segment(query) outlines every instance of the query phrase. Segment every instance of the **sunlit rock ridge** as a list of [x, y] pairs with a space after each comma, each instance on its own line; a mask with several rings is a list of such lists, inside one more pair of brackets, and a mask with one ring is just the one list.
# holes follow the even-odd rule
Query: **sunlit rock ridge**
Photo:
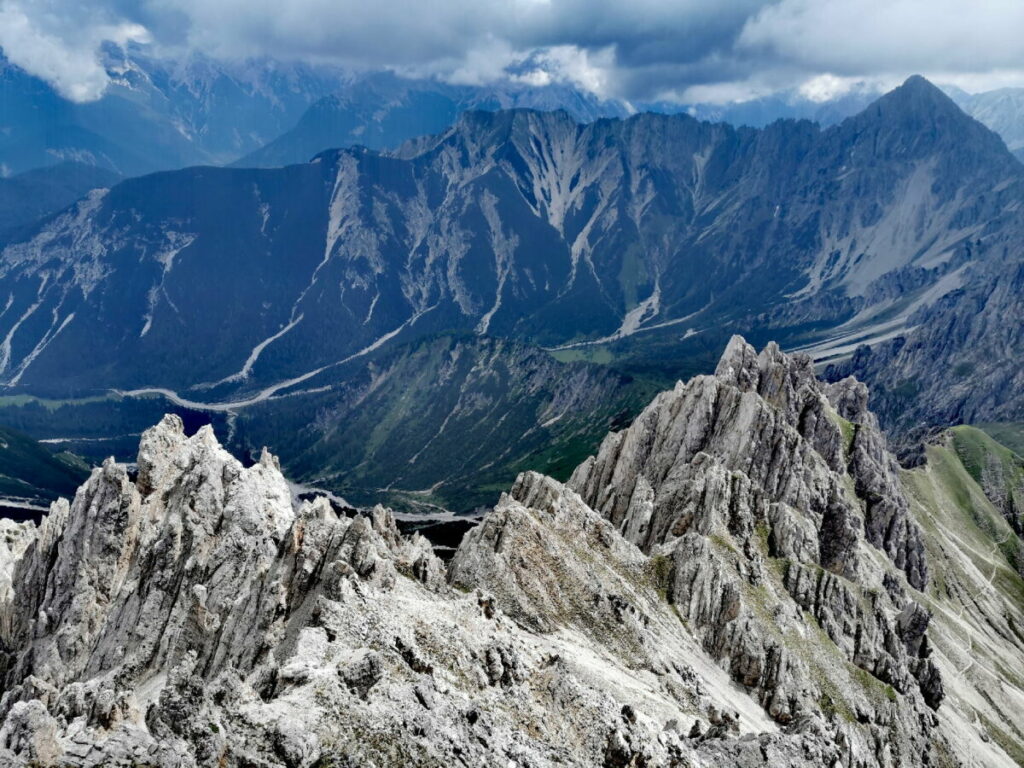
[[[0, 545], [0, 759], [6, 765], [311, 766], [345, 765], [822, 766], [1015, 765], [1024, 741], [1015, 724], [1024, 640], [1012, 631], [1024, 618], [995, 536], [1012, 531], [973, 481], [936, 461], [909, 473], [898, 470], [866, 405], [867, 391], [852, 379], [821, 385], [807, 357], [788, 357], [771, 344], [760, 353], [735, 337], [714, 375], [698, 377], [659, 396], [626, 431], [611, 434], [566, 484], [525, 472], [463, 542], [447, 567], [421, 537], [404, 538], [386, 508], [340, 517], [324, 498], [296, 505], [273, 455], [246, 468], [220, 447], [207, 427], [190, 437], [171, 415], [141, 436], [136, 475], [111, 461], [96, 469], [71, 502], [57, 501], [40, 526], [5, 524]], [[953, 492], [969, 500], [973, 523], [954, 517]], [[981, 516], [992, 516], [993, 535], [974, 533]]]

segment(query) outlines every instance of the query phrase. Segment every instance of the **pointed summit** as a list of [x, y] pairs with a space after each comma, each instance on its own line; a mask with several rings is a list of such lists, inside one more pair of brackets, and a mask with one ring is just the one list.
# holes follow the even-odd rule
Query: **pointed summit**
[[967, 117], [951, 98], [939, 88], [921, 75], [912, 75], [905, 80], [903, 84], [878, 99], [874, 105], [889, 109], [903, 109], [918, 112], [926, 110], [934, 112], [938, 110], [954, 113], [967, 119]]
[[941, 89], [940, 89], [923, 76], [918, 74], [915, 74], [908, 77], [901, 86], [894, 90], [902, 90], [926, 92], [933, 92], [938, 94], [945, 95]]
[[898, 87], [882, 96], [862, 111], [839, 126], [840, 133], [846, 133], [851, 141], [871, 135], [874, 151], [888, 157], [921, 158], [939, 151], [940, 147], [962, 162], [968, 154], [973, 156], [970, 166], [978, 162], [1006, 164], [1006, 149], [998, 136], [964, 112], [946, 93], [922, 76], [914, 74]]

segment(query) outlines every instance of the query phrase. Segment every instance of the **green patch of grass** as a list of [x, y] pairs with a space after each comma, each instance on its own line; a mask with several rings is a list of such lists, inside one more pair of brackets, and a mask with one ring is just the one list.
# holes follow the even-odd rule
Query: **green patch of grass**
[[822, 693], [818, 702], [820, 711], [826, 718], [830, 720], [834, 718], [838, 712], [834, 701], [828, 693]]
[[1001, 423], [979, 423], [974, 426], [982, 430], [999, 443], [1020, 456], [1024, 456], [1024, 422], [1005, 422]]
[[844, 418], [831, 408], [827, 408], [827, 413], [832, 420], [839, 428], [841, 433], [844, 453], [848, 458], [851, 452], [857, 429], [857, 425]]
[[1012, 452], [997, 443], [984, 432], [976, 428], [968, 426], [959, 426], [951, 429], [952, 443], [958, 457], [965, 468], [976, 482], [981, 482], [983, 470], [990, 457], [997, 457], [1001, 460], [1005, 457], [1012, 456]]
[[768, 524], [764, 522], [760, 522], [755, 527], [754, 532], [756, 539], [760, 544], [762, 550], [767, 556], [769, 552], [769, 547], [770, 529]]
[[[951, 451], [942, 447], [934, 447], [928, 451], [929, 464], [933, 471], [941, 493], [953, 503], [953, 508], [948, 510], [957, 512], [959, 517], [981, 533], [976, 542], [983, 547], [991, 541], [1000, 537], [1002, 530], [997, 521], [984, 508], [987, 500], [976, 483], [974, 472], [970, 466], [971, 458], [966, 457], [959, 451]], [[938, 500], [933, 498], [931, 504], [938, 504]]]
[[877, 700], [884, 699], [894, 703], [897, 700], [898, 694], [892, 686], [881, 681], [865, 669], [858, 667], [853, 667], [852, 676], [853, 680], [858, 683], [867, 695]]
[[770, 560], [772, 566], [775, 570], [779, 578], [780, 579], [784, 579], [785, 575], [792, 563], [791, 558], [774, 558]]
[[[926, 467], [904, 472], [905, 484], [915, 504], [915, 516], [924, 531], [929, 560], [937, 564], [945, 563], [945, 567], [932, 567], [928, 596], [942, 601], [951, 598], [950, 584], [954, 585], [963, 577], [955, 559], [951, 560], [942, 541], [949, 531], [955, 531], [954, 545], [983, 573], [992, 578], [992, 587], [1012, 604], [1024, 604], [1024, 581], [1019, 574], [1019, 564], [1024, 561], [1024, 547], [1000, 512], [992, 504], [974, 478], [969, 463], [977, 461], [979, 443], [975, 429], [959, 428], [951, 435], [948, 445], [929, 445]], [[991, 561], [985, 552], [1004, 556], [1002, 560]]]
[[725, 550], [734, 554], [738, 554], [738, 552], [732, 541], [728, 538], [719, 534], [712, 534], [708, 536], [709, 541], [721, 549]]
[[[63, 406], [69, 405], [73, 406], [122, 399], [120, 395], [110, 393], [106, 394], [75, 399], [57, 399], [39, 398], [31, 395], [21, 394], [0, 396], [0, 407], [17, 406], [23, 406], [36, 403], [51, 412]], [[147, 395], [143, 397], [159, 397], [159, 395]]]
[[608, 347], [601, 345], [578, 347], [567, 349], [553, 350], [548, 353], [557, 360], [564, 363], [577, 362], [585, 362], [603, 365], [611, 364], [615, 360], [615, 356]]
[[662, 599], [667, 601], [672, 571], [672, 563], [668, 556], [661, 554], [657, 554], [652, 556], [648, 562], [649, 571], [652, 584]]
[[[960, 426], [950, 430], [952, 445], [960, 462], [970, 476], [981, 488], [990, 502], [1003, 513], [1008, 509], [1024, 509], [1024, 459], [980, 429], [970, 426]], [[1000, 540], [1003, 553], [1018, 572], [1024, 567], [1024, 548], [1018, 538], [1002, 536]]]
[[837, 417], [843, 440], [844, 454], [848, 457], [851, 452], [857, 429], [856, 425], [840, 416]]

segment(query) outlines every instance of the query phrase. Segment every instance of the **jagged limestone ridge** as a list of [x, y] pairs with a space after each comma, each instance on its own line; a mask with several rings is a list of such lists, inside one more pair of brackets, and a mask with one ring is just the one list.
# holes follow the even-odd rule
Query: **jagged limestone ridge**
[[[295, 507], [273, 456], [245, 469], [217, 445], [209, 429], [187, 438], [173, 416], [142, 436], [137, 480], [112, 462], [95, 471], [71, 504], [59, 501], [38, 529], [30, 524], [5, 528], [0, 568], [0, 755], [12, 765], [419, 765], [756, 766], [968, 764], [974, 754], [1004, 766], [1024, 741], [1004, 717], [1018, 683], [992, 672], [1024, 660], [1020, 643], [990, 641], [1020, 616], [1000, 588], [978, 604], [985, 577], [935, 531], [922, 495], [936, 487], [934, 479], [913, 475], [909, 500], [897, 475], [890, 487], [891, 456], [869, 450], [880, 437], [861, 406], [865, 395], [853, 381], [827, 390], [813, 381], [808, 364], [769, 348], [760, 355], [735, 339], [715, 377], [701, 377], [659, 397], [629, 430], [609, 437], [598, 456], [579, 468], [570, 486], [527, 472], [464, 541], [447, 572], [422, 538], [402, 538], [387, 510], [340, 519], [323, 500]], [[964, 673], [952, 666], [965, 647], [964, 632], [983, 653], [983, 670]], [[940, 563], [921, 594], [909, 580], [926, 578], [921, 541]], [[872, 540], [871, 519], [886, 519], [885, 536]], [[889, 501], [882, 515], [864, 487]]]

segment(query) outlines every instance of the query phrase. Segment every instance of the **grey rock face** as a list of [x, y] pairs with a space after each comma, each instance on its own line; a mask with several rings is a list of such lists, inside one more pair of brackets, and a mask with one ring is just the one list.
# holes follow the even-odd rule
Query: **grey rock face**
[[923, 589], [928, 577], [919, 527], [909, 517], [909, 506], [899, 480], [897, 463], [888, 449], [885, 438], [873, 413], [868, 410], [868, 391], [864, 384], [848, 377], [823, 389], [844, 422], [842, 426], [846, 441], [847, 471], [854, 480], [856, 493], [864, 503], [865, 534], [869, 542], [886, 552], [895, 564], [907, 573], [909, 581], [915, 588]]
[[[923, 588], [927, 578], [918, 530], [908, 517], [906, 502], [884, 440], [866, 406], [866, 391], [853, 381], [827, 389], [816, 380], [810, 358], [785, 355], [772, 343], [759, 355], [739, 337], [733, 337], [714, 376], [696, 378], [659, 396], [627, 431], [609, 436], [596, 458], [579, 467], [570, 484], [644, 550], [694, 530], [707, 535], [717, 525], [749, 535], [755, 525], [785, 514], [767, 511], [775, 504], [802, 510], [818, 531], [828, 532], [817, 541], [819, 564], [850, 577], [858, 571], [857, 543], [863, 530], [868, 541], [889, 554], [917, 588]], [[844, 480], [856, 483], [856, 501], [845, 494]]]
[[[400, 569], [429, 589], [443, 585], [443, 570], [423, 538], [402, 539], [389, 512], [377, 508], [370, 518], [338, 519], [324, 500], [293, 510], [290, 492], [274, 458], [265, 453], [257, 465], [245, 469], [219, 446], [208, 428], [186, 439], [179, 418], [170, 416], [143, 437], [139, 453], [137, 482], [131, 483], [124, 468], [109, 462], [95, 472], [71, 505], [59, 501], [10, 569], [12, 585], [4, 612], [2, 669], [5, 693], [1, 707], [19, 721], [40, 719], [18, 702], [38, 700], [42, 690], [53, 714], [88, 728], [147, 728], [160, 740], [207, 741], [216, 717], [193, 703], [210, 693], [205, 684], [215, 679], [239, 682], [247, 674], [264, 695], [280, 683], [274, 656], [302, 641], [298, 627], [308, 623], [321, 593], [337, 595], [347, 589], [348, 578], [383, 591], [393, 588]], [[337, 678], [362, 695], [372, 686], [380, 665], [371, 654], [341, 666]], [[144, 757], [152, 745], [148, 737], [136, 746]], [[205, 765], [202, 749], [195, 759]]]
[[[0, 763], [7, 765], [302, 766], [350, 765], [685, 766], [891, 766], [968, 764], [975, 751], [993, 765], [1013, 764], [975, 723], [983, 687], [1004, 707], [1003, 690], [951, 668], [949, 660], [964, 627], [931, 585], [925, 593], [922, 541], [902, 486], [854, 382], [828, 388], [814, 381], [808, 361], [767, 349], [759, 355], [736, 338], [714, 376], [700, 377], [659, 397], [631, 428], [608, 437], [599, 455], [580, 466], [569, 485], [526, 472], [463, 542], [447, 570], [422, 537], [404, 538], [384, 507], [352, 518], [338, 517], [324, 500], [295, 505], [273, 455], [246, 469], [216, 444], [208, 428], [187, 438], [177, 417], [168, 417], [141, 438], [136, 479], [111, 461], [95, 471], [71, 503], [57, 502], [41, 525], [6, 526], [0, 544]], [[1005, 627], [1019, 611], [998, 598], [982, 600], [976, 568], [950, 579], [960, 612]], [[870, 499], [864, 487], [885, 498], [888, 527], [872, 539]], [[1024, 650], [1003, 647], [1004, 663], [1024, 662]], [[859, 418], [852, 438], [839, 413]], [[949, 557], [949, 543], [928, 549]]]
[[[928, 578], [920, 530], [911, 517], [894, 462], [873, 417], [866, 409], [867, 390], [852, 379], [826, 388], [815, 379], [810, 358], [784, 356], [774, 344], [758, 354], [739, 337], [733, 337], [714, 376], [698, 377], [659, 396], [628, 430], [608, 437], [597, 455], [578, 468], [569, 485], [645, 551], [669, 556], [671, 565], [669, 597], [703, 637], [704, 647], [718, 658], [727, 659], [735, 680], [760, 692], [762, 701], [774, 718], [788, 722], [803, 712], [808, 673], [785, 645], [773, 639], [744, 592], [743, 581], [766, 590], [768, 602], [789, 603], [810, 614], [850, 661], [903, 693], [928, 680], [927, 704], [937, 708], [943, 695], [921, 630], [912, 637], [892, 616], [901, 608], [880, 591], [874, 593], [865, 543], [883, 551], [914, 588], [924, 589]], [[764, 557], [783, 558], [781, 585], [767, 577]]]

